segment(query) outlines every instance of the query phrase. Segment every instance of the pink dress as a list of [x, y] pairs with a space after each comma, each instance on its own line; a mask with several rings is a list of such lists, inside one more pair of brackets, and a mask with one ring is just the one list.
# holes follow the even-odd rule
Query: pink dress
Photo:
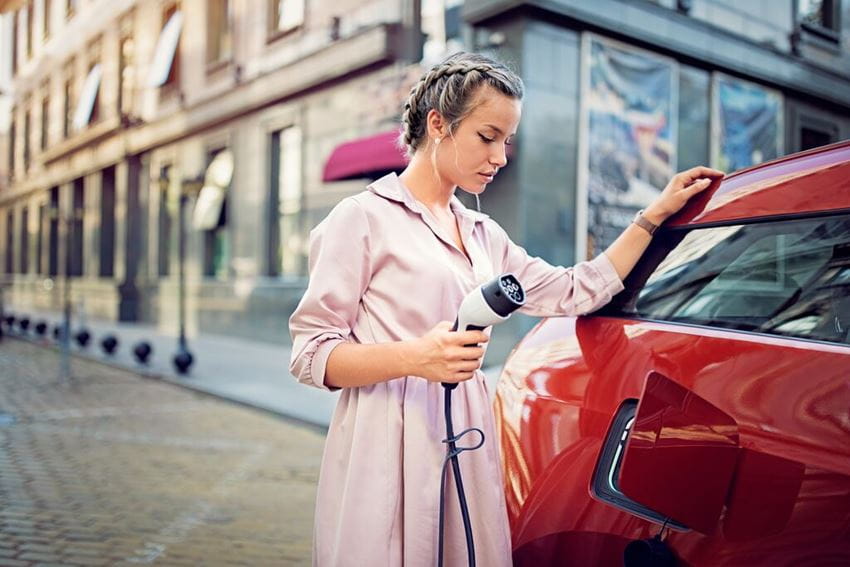
[[[468, 258], [393, 173], [370, 184], [366, 191], [342, 200], [310, 234], [309, 285], [289, 324], [293, 342], [290, 370], [300, 382], [323, 389], [326, 363], [331, 350], [342, 342], [379, 343], [419, 338], [442, 320], [453, 321], [462, 299], [475, 287], [500, 273], [513, 272], [526, 289], [527, 301], [521, 311], [538, 317], [587, 313], [607, 303], [623, 286], [609, 260], [603, 255], [570, 268], [552, 266], [512, 242], [502, 228], [486, 215], [468, 209], [454, 196], [451, 202]], [[319, 478], [314, 531], [313, 564], [321, 566], [436, 566], [438, 543], [438, 506], [445, 433], [442, 386], [416, 376], [404, 376], [381, 383], [342, 390], [329, 428]], [[492, 567], [511, 565], [510, 539], [493, 414], [482, 371], [456, 388], [452, 398], [454, 432], [475, 426], [483, 430], [487, 438], [482, 448], [462, 453], [459, 459], [473, 527], [477, 564]], [[466, 544], [454, 483], [449, 472], [446, 496], [445, 566], [466, 565]], [[459, 444], [474, 444], [476, 435], [472, 433]]]

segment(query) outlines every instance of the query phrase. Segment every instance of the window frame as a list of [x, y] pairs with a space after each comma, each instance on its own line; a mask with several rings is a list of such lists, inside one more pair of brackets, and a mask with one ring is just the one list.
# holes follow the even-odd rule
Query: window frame
[[[288, 123], [268, 131], [267, 138], [269, 156], [268, 167], [269, 183], [268, 188], [267, 267], [267, 276], [279, 278], [299, 278], [305, 276], [305, 260], [300, 250], [293, 261], [294, 269], [284, 270], [286, 248], [282, 226], [286, 220], [293, 221], [294, 231], [300, 242], [304, 235], [304, 187], [303, 166], [304, 146], [303, 130], [298, 123]], [[296, 153], [291, 159], [298, 164], [292, 180], [297, 187], [297, 196], [293, 200], [299, 201], [297, 210], [284, 212], [283, 181], [281, 174], [284, 170], [285, 152], [287, 145], [288, 135], [297, 140]]]
[[34, 4], [33, 0], [29, 0], [26, 5], [25, 10], [27, 19], [26, 28], [26, 58], [31, 59], [34, 54]]
[[303, 29], [307, 18], [308, 4], [305, 0], [295, 0], [300, 2], [301, 16], [299, 21], [293, 25], [286, 28], [281, 28], [276, 24], [279, 19], [278, 10], [280, 0], [268, 0], [267, 17], [267, 35], [266, 42], [271, 43], [276, 41], [281, 38], [289, 36]]
[[[234, 58], [234, 31], [233, 4], [231, 0], [208, 0], [206, 4], [207, 16], [205, 56], [206, 69], [208, 73], [215, 71], [231, 62]], [[223, 52], [222, 47], [226, 41], [229, 45], [227, 52]], [[214, 53], [212, 38], [216, 38], [216, 49]], [[223, 4], [225, 14], [217, 13]], [[213, 30], [215, 24], [217, 29]]]
[[[168, 75], [166, 79], [158, 88], [161, 96], [166, 97], [172, 96], [180, 90], [181, 76], [180, 60], [181, 58], [181, 45], [184, 25], [182, 25], [171, 60]], [[159, 34], [161, 35], [165, 27], [176, 12], [182, 11], [182, 7], [179, 1], [175, 1], [163, 6], [161, 24]], [[185, 14], [184, 16], [184, 23], [185, 25]]]
[[5, 254], [4, 271], [7, 276], [15, 273], [14, 250], [14, 209], [8, 208], [6, 215], [6, 222], [5, 231], [6, 235], [5, 242]]
[[10, 117], [9, 142], [8, 149], [9, 153], [8, 158], [8, 177], [11, 179], [15, 178], [16, 170], [16, 159], [17, 129], [17, 106], [11, 106]]
[[30, 265], [29, 250], [30, 246], [29, 221], [29, 207], [25, 205], [21, 209], [19, 220], [19, 251], [18, 266], [20, 274], [25, 275], [29, 273], [30, 269]]
[[50, 38], [51, 34], [51, 5], [53, 0], [43, 0], [42, 7], [42, 40], [46, 42]]
[[[202, 274], [204, 278], [213, 281], [228, 281], [232, 276], [231, 268], [233, 256], [232, 252], [233, 236], [231, 229], [231, 222], [232, 212], [227, 209], [232, 206], [231, 201], [235, 174], [235, 170], [224, 193], [218, 220], [215, 227], [202, 231], [202, 256], [201, 260]], [[204, 170], [206, 171], [219, 153], [226, 151], [234, 152], [230, 140], [222, 140], [223, 143], [208, 145], [205, 152], [206, 160]], [[223, 244], [224, 250], [224, 263], [217, 271], [215, 266], [216, 248], [220, 237]]]
[[[117, 106], [119, 117], [131, 116], [134, 106], [134, 96], [135, 84], [137, 77], [134, 76], [134, 63], [136, 52], [135, 39], [133, 31], [134, 13], [131, 11], [123, 16], [120, 21], [120, 29], [118, 45], [118, 63]], [[130, 42], [130, 47], [125, 51], [125, 42]]]
[[17, 73], [18, 67], [18, 45], [20, 32], [19, 27], [19, 14], [20, 10], [14, 10], [12, 13], [12, 33], [11, 66], [11, 71], [13, 79]]
[[32, 136], [32, 105], [31, 100], [28, 96], [24, 103], [23, 143], [22, 162], [25, 175], [32, 165], [32, 153], [30, 140]]
[[73, 136], [74, 132], [73, 127], [73, 117], [75, 110], [74, 100], [76, 92], [75, 77], [75, 64], [73, 58], [64, 64], [63, 81], [62, 87], [63, 91], [63, 139], [67, 139]]
[[50, 92], [50, 83], [46, 81], [42, 83], [41, 92], [41, 113], [40, 136], [40, 141], [39, 148], [42, 152], [48, 149], [49, 143]]
[[832, 9], [831, 17], [833, 21], [833, 26], [829, 27], [804, 21], [802, 20], [800, 12], [800, 0], [794, 0], [792, 5], [794, 11], [793, 18], [800, 30], [810, 37], [827, 42], [826, 44], [835, 47], [839, 47], [841, 40], [841, 0], [823, 0], [824, 3], [829, 2]]

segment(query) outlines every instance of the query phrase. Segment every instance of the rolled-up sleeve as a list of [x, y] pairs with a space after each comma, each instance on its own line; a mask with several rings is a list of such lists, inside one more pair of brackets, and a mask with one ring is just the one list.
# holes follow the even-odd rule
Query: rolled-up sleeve
[[327, 359], [334, 348], [349, 339], [361, 298], [368, 285], [371, 276], [369, 230], [368, 219], [361, 205], [353, 198], [349, 197], [341, 201], [310, 234], [309, 261], [309, 277], [307, 290], [289, 320], [292, 350], [289, 370], [299, 382], [328, 390], [337, 390], [324, 384]]
[[623, 285], [613, 265], [604, 253], [589, 261], [579, 263], [572, 267], [553, 266], [541, 258], [530, 256], [525, 249], [513, 242], [500, 226], [496, 230], [502, 249], [502, 271], [513, 273], [521, 283], [526, 293], [526, 303], [519, 311], [526, 314], [540, 317], [559, 316], [574, 316], [589, 313], [603, 306], [611, 300], [614, 295], [623, 289]]

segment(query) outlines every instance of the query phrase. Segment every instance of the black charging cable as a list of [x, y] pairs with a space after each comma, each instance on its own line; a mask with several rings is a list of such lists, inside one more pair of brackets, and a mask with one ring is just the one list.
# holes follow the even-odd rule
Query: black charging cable
[[[483, 445], [485, 437], [481, 429], [473, 427], [460, 432], [457, 436], [454, 435], [451, 414], [451, 398], [452, 390], [458, 385], [454, 383], [443, 383], [444, 389], [444, 408], [447, 438], [441, 441], [447, 444], [447, 451], [442, 468], [440, 492], [439, 525], [439, 545], [438, 566], [443, 567], [444, 529], [445, 497], [445, 489], [447, 473], [447, 464], [451, 462], [460, 505], [466, 538], [469, 567], [475, 567], [475, 558], [473, 534], [458, 459], [458, 455], [464, 451], [475, 450]], [[474, 431], [480, 435], [480, 441], [475, 446], [457, 447], [455, 443], [465, 435]]]

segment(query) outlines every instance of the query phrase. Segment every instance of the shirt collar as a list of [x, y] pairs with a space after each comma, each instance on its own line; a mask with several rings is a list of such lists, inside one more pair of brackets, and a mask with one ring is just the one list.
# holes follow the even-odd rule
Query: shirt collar
[[[424, 205], [416, 199], [409, 190], [401, 181], [395, 172], [392, 172], [370, 184], [366, 189], [382, 197], [402, 203], [411, 210], [422, 215]], [[465, 206], [456, 195], [453, 195], [450, 201], [450, 205], [453, 212], [474, 222], [482, 222], [490, 215], [469, 209]]]

